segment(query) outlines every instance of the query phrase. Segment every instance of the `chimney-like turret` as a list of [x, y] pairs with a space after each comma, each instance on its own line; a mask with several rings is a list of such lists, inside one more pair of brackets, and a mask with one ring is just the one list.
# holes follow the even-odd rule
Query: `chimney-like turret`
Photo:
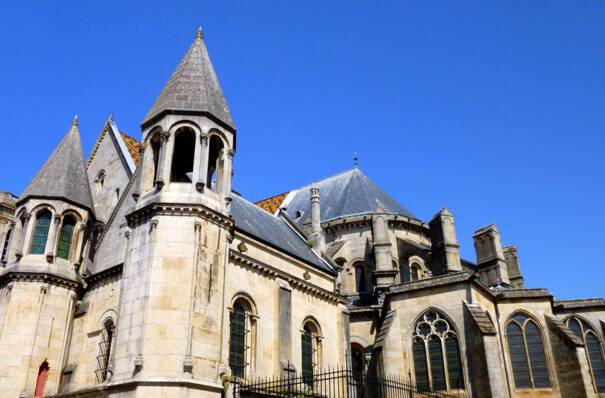
[[313, 250], [319, 255], [324, 251], [325, 241], [323, 231], [321, 227], [321, 219], [320, 196], [320, 191], [318, 187], [314, 186], [310, 188], [311, 212], [311, 231], [310, 240], [313, 246]]
[[502, 286], [506, 287], [510, 286], [508, 271], [501, 242], [500, 234], [497, 226], [493, 224], [482, 228], [476, 231], [473, 236], [477, 260], [477, 267], [480, 274], [480, 278], [483, 283], [490, 287], [495, 287]]
[[448, 209], [444, 208], [432, 218], [429, 224], [431, 233], [432, 255], [432, 269], [434, 274], [441, 274], [451, 272], [461, 271], [461, 265], [459, 253], [459, 247], [457, 239], [454, 221], [454, 217]]
[[507, 266], [508, 276], [509, 276], [510, 284], [515, 288], [524, 288], [524, 279], [521, 273], [520, 268], [518, 257], [518, 253], [517, 249], [514, 245], [510, 245], [503, 248], [504, 255]]
[[392, 265], [391, 242], [388, 235], [388, 220], [387, 215], [376, 212], [372, 215], [373, 235], [373, 245], [375, 268], [374, 274], [375, 278], [375, 284], [378, 289], [385, 289], [394, 284], [395, 282], [395, 276], [397, 272]]

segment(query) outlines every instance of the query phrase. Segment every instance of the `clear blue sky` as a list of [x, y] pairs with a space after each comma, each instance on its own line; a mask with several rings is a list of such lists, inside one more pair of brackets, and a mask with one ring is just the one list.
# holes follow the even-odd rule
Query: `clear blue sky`
[[491, 222], [498, 224], [505, 244], [517, 244], [528, 287], [547, 287], [560, 298], [605, 296], [605, 209], [605, 1], [343, 1], [300, 2], [284, 1], [173, 1], [77, 1], [4, 2], [0, 7], [0, 100], [2, 127], [0, 150], [0, 189], [20, 193], [67, 130], [73, 114], [79, 114], [85, 152], [89, 152], [108, 114], [113, 112], [119, 128], [139, 139], [141, 121], [193, 39], [197, 26], [204, 26], [206, 41], [238, 129], [234, 187], [252, 201], [282, 192], [352, 167], [352, 152], [359, 151], [362, 170], [425, 222], [446, 205], [455, 215], [463, 256], [473, 260], [472, 231]]

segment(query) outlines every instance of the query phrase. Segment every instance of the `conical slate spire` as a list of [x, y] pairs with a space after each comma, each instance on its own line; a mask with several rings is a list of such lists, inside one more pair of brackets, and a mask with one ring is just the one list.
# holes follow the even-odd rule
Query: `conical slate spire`
[[31, 197], [62, 199], [74, 203], [92, 211], [94, 210], [80, 138], [78, 126], [78, 119], [76, 115], [73, 120], [71, 128], [52, 154], [27, 187], [19, 199], [20, 203]]
[[146, 125], [158, 116], [168, 113], [181, 113], [206, 114], [217, 119], [231, 129], [235, 129], [228, 106], [208, 54], [203, 38], [201, 27], [197, 32], [194, 42], [189, 49], [143, 121], [142, 126]]

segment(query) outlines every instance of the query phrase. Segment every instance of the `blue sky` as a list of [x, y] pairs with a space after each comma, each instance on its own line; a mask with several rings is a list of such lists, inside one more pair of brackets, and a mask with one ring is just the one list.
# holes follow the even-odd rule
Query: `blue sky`
[[68, 129], [73, 114], [79, 114], [84, 150], [88, 153], [110, 112], [121, 129], [139, 139], [140, 122], [192, 41], [197, 27], [203, 25], [207, 44], [238, 129], [234, 188], [254, 201], [300, 186], [352, 167], [352, 154], [358, 151], [362, 170], [406, 207], [426, 222], [445, 205], [455, 214], [463, 257], [473, 260], [472, 231], [492, 222], [498, 224], [505, 244], [517, 244], [527, 287], [547, 287], [560, 298], [604, 296], [605, 195], [605, 1], [345, 1], [290, 2], [286, 1], [199, 1], [4, 2], [0, 7], [2, 143], [0, 147], [0, 189], [20, 193]]

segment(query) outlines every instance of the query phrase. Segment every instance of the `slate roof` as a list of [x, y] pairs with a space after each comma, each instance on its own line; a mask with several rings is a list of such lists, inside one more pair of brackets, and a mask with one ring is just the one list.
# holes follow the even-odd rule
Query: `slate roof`
[[375, 341], [373, 347], [376, 348], [383, 347], [387, 336], [394, 320], [395, 310], [389, 310], [385, 316], [380, 328], [376, 336]]
[[385, 212], [416, 218], [412, 213], [398, 203], [365, 175], [358, 167], [352, 169], [290, 192], [283, 205], [287, 206], [287, 213], [300, 227], [310, 215], [310, 186], [315, 185], [320, 189], [321, 211], [321, 218], [322, 222], [346, 216], [359, 214], [370, 213], [378, 209]]
[[221, 122], [234, 130], [235, 128], [228, 106], [208, 54], [200, 28], [193, 43], [144, 119], [143, 126], [159, 115], [172, 112], [177, 113], [206, 113], [215, 117]]
[[465, 305], [476, 324], [482, 334], [489, 335], [493, 335], [497, 333], [494, 325], [491, 319], [486, 312], [479, 304], [475, 303], [470, 304], [465, 301]]
[[308, 247], [306, 241], [282, 218], [273, 215], [262, 209], [238, 195], [232, 194], [231, 214], [235, 222], [235, 228], [251, 236], [291, 255], [324, 271], [334, 274], [334, 270], [322, 260]]
[[87, 175], [85, 163], [79, 135], [78, 122], [76, 116], [69, 131], [27, 187], [19, 199], [19, 204], [30, 197], [40, 197], [64, 199], [81, 206], [86, 209], [94, 212], [94, 207]]

